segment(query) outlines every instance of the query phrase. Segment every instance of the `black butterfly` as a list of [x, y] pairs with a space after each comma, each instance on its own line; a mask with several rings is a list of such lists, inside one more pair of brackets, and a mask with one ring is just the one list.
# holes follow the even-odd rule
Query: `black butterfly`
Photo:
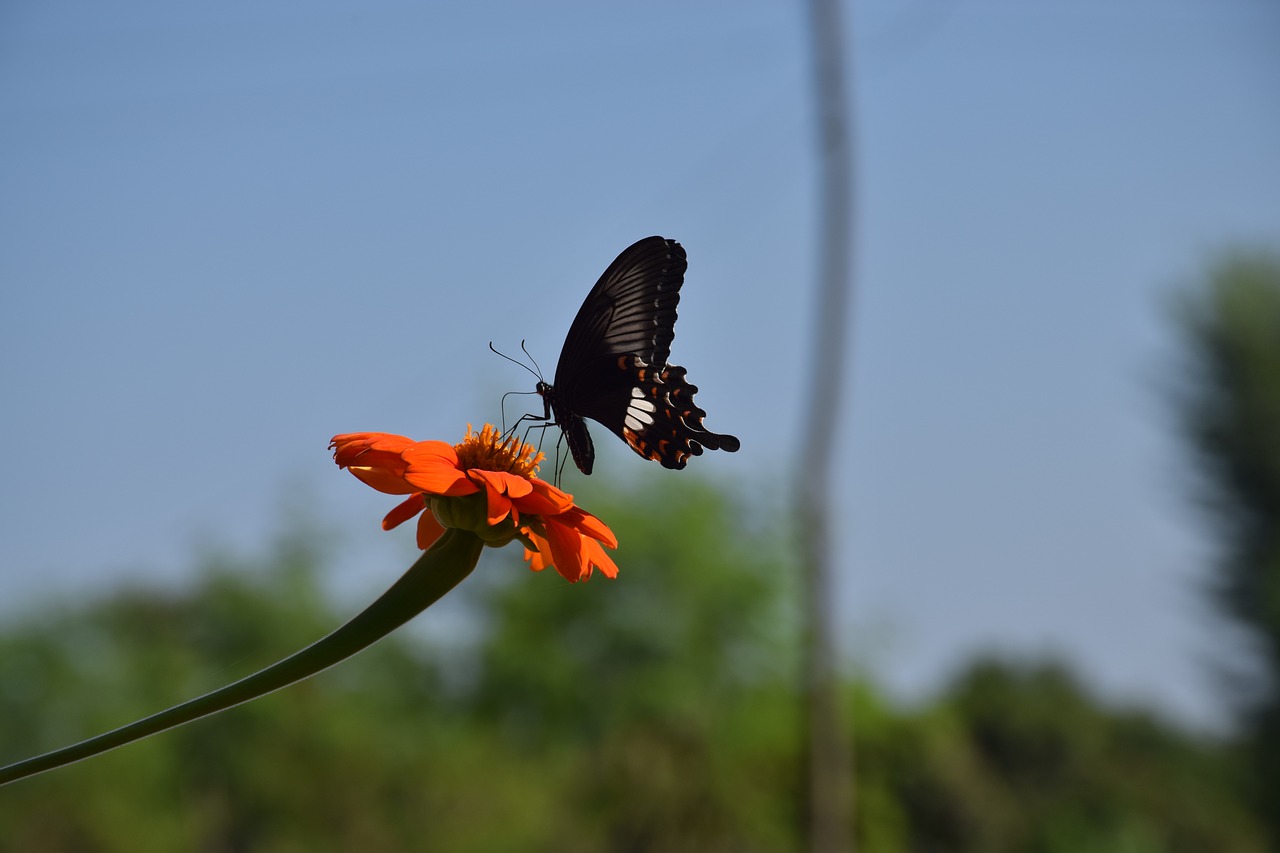
[[586, 298], [570, 328], [557, 364], [554, 386], [539, 380], [536, 390], [545, 403], [544, 421], [553, 419], [562, 430], [576, 465], [587, 476], [593, 471], [594, 451], [584, 418], [594, 419], [624, 440], [637, 453], [670, 469], [683, 469], [689, 457], [702, 454], [703, 448], [733, 452], [741, 447], [737, 437], [705, 431], [701, 421], [707, 414], [693, 403], [697, 387], [687, 382], [685, 368], [667, 363], [677, 317], [676, 309], [687, 263], [685, 251], [678, 242], [655, 236], [640, 240], [622, 252], [605, 271]]

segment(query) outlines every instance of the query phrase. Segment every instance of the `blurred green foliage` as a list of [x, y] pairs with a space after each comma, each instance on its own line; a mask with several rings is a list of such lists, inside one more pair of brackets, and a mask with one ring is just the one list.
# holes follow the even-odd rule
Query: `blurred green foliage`
[[1177, 390], [1182, 425], [1202, 474], [1200, 494], [1218, 535], [1217, 597], [1224, 610], [1244, 630], [1250, 646], [1233, 675], [1246, 753], [1252, 767], [1252, 799], [1270, 826], [1272, 849], [1280, 849], [1280, 442], [1280, 256], [1258, 252], [1236, 252], [1220, 259], [1202, 284], [1184, 293], [1177, 310], [1188, 352], [1188, 364]]
[[[263, 699], [92, 760], [12, 785], [0, 792], [0, 849], [19, 851], [268, 851], [799, 850], [801, 761], [797, 702], [795, 573], [778, 513], [686, 476], [675, 490], [645, 488], [589, 504], [619, 533], [621, 578], [568, 586], [551, 572], [536, 577], [522, 570], [515, 549], [488, 553], [487, 562], [459, 592], [481, 632], [472, 644], [429, 642], [404, 631], [332, 671]], [[987, 661], [976, 663], [927, 708], [897, 708], [867, 683], [850, 681], [847, 690], [857, 740], [859, 831], [863, 851], [1065, 851], [1262, 850], [1257, 822], [1235, 795], [1239, 769], [1229, 748], [1173, 729], [1144, 713], [1104, 709], [1060, 667]], [[301, 533], [258, 565], [212, 559], [198, 588], [179, 593], [137, 589], [60, 612], [36, 613], [0, 634], [0, 759], [16, 760], [150, 713], [274, 661], [334, 627], [341, 619], [321, 594], [322, 560]]]

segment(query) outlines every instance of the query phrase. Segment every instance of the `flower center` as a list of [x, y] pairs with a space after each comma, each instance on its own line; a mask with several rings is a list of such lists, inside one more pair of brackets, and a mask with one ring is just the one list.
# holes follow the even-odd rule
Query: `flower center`
[[462, 469], [474, 468], [493, 471], [503, 471], [527, 478], [534, 476], [538, 470], [538, 465], [546, 456], [529, 444], [520, 442], [513, 436], [503, 439], [501, 434], [490, 424], [485, 424], [479, 435], [473, 432], [472, 426], [468, 424], [467, 433], [462, 442], [454, 446]]

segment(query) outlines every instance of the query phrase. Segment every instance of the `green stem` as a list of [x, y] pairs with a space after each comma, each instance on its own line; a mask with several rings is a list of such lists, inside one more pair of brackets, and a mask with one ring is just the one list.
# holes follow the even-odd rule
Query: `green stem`
[[254, 674], [205, 695], [98, 736], [0, 768], [1, 785], [79, 761], [160, 732], [227, 709], [315, 675], [375, 643], [446, 594], [475, 568], [484, 544], [475, 534], [457, 529], [448, 529], [389, 590], [371, 605], [337, 630], [302, 650]]

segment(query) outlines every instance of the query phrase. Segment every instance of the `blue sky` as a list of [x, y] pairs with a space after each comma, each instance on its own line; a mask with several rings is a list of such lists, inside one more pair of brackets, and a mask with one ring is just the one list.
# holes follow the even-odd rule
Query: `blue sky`
[[[813, 287], [815, 176], [804, 7], [790, 4], [171, 4], [8, 4], [0, 12], [0, 434], [10, 451], [0, 495], [0, 573], [5, 611], [103, 591], [126, 578], [179, 583], [193, 571], [194, 544], [261, 551], [299, 495], [339, 533], [338, 584], [354, 603], [377, 595], [405, 566], [412, 543], [375, 529], [386, 502], [333, 470], [324, 446], [332, 433], [370, 429], [441, 438], [496, 415], [496, 397], [530, 378], [486, 351], [488, 340], [513, 351], [523, 337], [549, 373], [573, 313], [603, 267], [633, 239], [656, 233], [681, 240], [691, 258], [672, 359], [688, 367], [711, 428], [740, 435], [743, 452], [700, 458], [689, 469], [762, 487], [785, 470], [797, 446]], [[1212, 545], [1188, 498], [1189, 473], [1161, 392], [1178, 374], [1164, 303], [1218, 251], [1241, 243], [1280, 246], [1280, 8], [1269, 2], [881, 2], [856, 3], [848, 17], [857, 130], [857, 290], [845, 436], [837, 459], [843, 639], [848, 656], [908, 698], [931, 689], [975, 649], [1063, 654], [1109, 697], [1154, 703], [1187, 722], [1214, 723], [1223, 712], [1206, 665], [1231, 650], [1228, 633], [1201, 600]], [[597, 469], [623, 478], [683, 476], [645, 467], [618, 443]]]

